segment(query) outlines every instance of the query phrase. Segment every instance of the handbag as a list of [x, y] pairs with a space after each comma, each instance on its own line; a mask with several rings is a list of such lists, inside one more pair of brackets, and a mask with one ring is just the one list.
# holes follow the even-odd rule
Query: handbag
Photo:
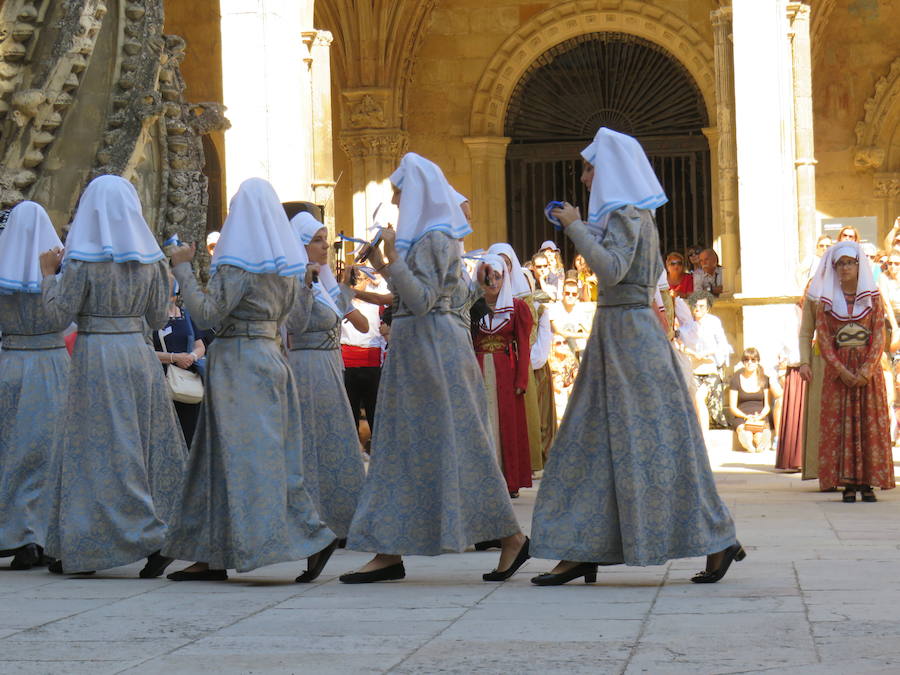
[[[166, 379], [169, 390], [170, 396], [174, 401], [189, 404], [197, 404], [202, 401], [204, 388], [201, 376], [197, 373], [183, 369], [171, 363], [166, 370]], [[162, 331], [158, 331], [162, 351], [169, 353], [167, 349]]]
[[766, 430], [768, 426], [766, 422], [762, 420], [748, 420], [743, 423], [744, 430], [751, 433], [760, 433]]

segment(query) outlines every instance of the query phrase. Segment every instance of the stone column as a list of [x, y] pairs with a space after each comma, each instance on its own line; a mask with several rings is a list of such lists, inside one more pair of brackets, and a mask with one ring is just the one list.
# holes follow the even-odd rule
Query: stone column
[[735, 126], [734, 55], [732, 40], [732, 11], [729, 6], [711, 12], [714, 37], [714, 57], [715, 61], [717, 117], [715, 129], [704, 129], [717, 170], [713, 177], [714, 217], [714, 230], [719, 242], [719, 252], [725, 271], [725, 293], [733, 293], [740, 289], [740, 246], [738, 226], [738, 183]]
[[231, 196], [245, 178], [257, 176], [270, 180], [283, 201], [310, 200], [312, 196], [312, 128], [301, 122], [309, 111], [309, 73], [305, 59], [309, 53], [302, 41], [303, 31], [311, 29], [312, 0], [220, 0], [221, 19], [224, 101], [231, 127], [226, 133], [226, 175], [227, 193]]
[[813, 125], [812, 78], [810, 32], [810, 6], [801, 2], [789, 2], [787, 8], [791, 34], [792, 69], [796, 187], [798, 214], [798, 263], [811, 257], [814, 253], [817, 232], [815, 186], [815, 157]]
[[[475, 235], [472, 245], [483, 246], [500, 241], [508, 241], [508, 233], [506, 199], [506, 151], [511, 138], [499, 136], [483, 136], [479, 137], [464, 137], [463, 141], [469, 149], [471, 168], [472, 194], [469, 195], [472, 208]], [[468, 242], [466, 247], [473, 248]]]
[[766, 362], [770, 363], [788, 335], [775, 327], [789, 326], [794, 312], [791, 297], [798, 293], [795, 276], [798, 257], [796, 179], [794, 163], [792, 62], [785, 0], [733, 0], [733, 12], [735, 108], [741, 267], [741, 293], [735, 297], [742, 304], [744, 345], [758, 348]]
[[879, 222], [887, 223], [887, 227], [879, 231], [879, 238], [875, 243], [876, 247], [881, 248], [881, 240], [893, 226], [894, 220], [900, 212], [900, 172], [892, 173], [876, 173], [873, 178], [874, 196], [879, 204]]
[[359, 238], [368, 238], [368, 227], [373, 223], [372, 216], [379, 203], [391, 201], [392, 193], [389, 177], [397, 167], [400, 159], [406, 150], [408, 137], [406, 133], [398, 129], [380, 129], [365, 128], [344, 132], [340, 136], [341, 146], [351, 160], [351, 186], [353, 194], [353, 233], [347, 233]]
[[330, 48], [334, 37], [329, 31], [318, 30], [305, 32], [303, 38], [309, 50], [311, 116], [310, 114], [312, 150], [312, 183], [313, 201], [324, 207], [324, 221], [328, 229], [330, 237], [334, 236], [335, 223], [333, 194], [335, 185], [334, 176], [332, 105]]

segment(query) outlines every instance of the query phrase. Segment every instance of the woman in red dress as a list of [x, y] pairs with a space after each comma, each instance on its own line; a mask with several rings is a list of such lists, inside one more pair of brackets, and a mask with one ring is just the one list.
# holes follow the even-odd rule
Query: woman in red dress
[[505, 263], [499, 255], [488, 254], [482, 258], [491, 269], [488, 273], [493, 285], [486, 287], [484, 299], [489, 311], [482, 316], [473, 316], [473, 339], [476, 355], [484, 377], [489, 414], [497, 448], [499, 462], [511, 496], [516, 497], [520, 488], [532, 486], [530, 450], [525, 409], [525, 395], [530, 367], [530, 337], [533, 321], [530, 309], [524, 301], [513, 297]]
[[895, 487], [885, 383], [881, 374], [880, 361], [884, 345], [884, 308], [869, 266], [858, 244], [852, 241], [840, 241], [828, 250], [809, 288], [808, 297], [818, 302], [816, 321], [817, 340], [825, 363], [820, 415], [819, 476], [821, 489], [843, 487], [843, 502], [853, 502], [859, 490], [863, 501], [876, 502], [873, 487], [888, 489]]

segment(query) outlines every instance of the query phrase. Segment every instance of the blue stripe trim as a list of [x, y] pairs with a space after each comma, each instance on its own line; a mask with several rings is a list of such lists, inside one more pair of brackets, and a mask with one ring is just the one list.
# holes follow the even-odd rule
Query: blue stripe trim
[[257, 263], [253, 263], [237, 257], [231, 256], [222, 256], [210, 269], [210, 274], [214, 274], [219, 266], [224, 265], [231, 265], [252, 273], [261, 274], [276, 273], [282, 276], [304, 276], [306, 269], [306, 264], [300, 263], [293, 265], [289, 265], [285, 264], [286, 258], [282, 256]]
[[591, 222], [596, 222], [610, 212], [632, 204], [635, 208], [644, 209], [657, 208], [663, 205], [669, 201], [664, 193], [658, 193], [635, 203], [619, 201], [606, 204], [597, 212], [589, 212], [588, 217]]
[[66, 253], [66, 259], [72, 259], [87, 262], [101, 262], [112, 261], [117, 263], [137, 261], [143, 264], [149, 264], [157, 262], [166, 258], [158, 248], [156, 252], [147, 254], [136, 251], [114, 252], [111, 246], [104, 246], [102, 252], [98, 253], [91, 253], [83, 251], [75, 250]]
[[25, 282], [18, 280], [4, 278], [0, 277], [0, 293], [9, 294], [21, 292], [35, 294], [41, 293], [41, 282]]
[[402, 251], [406, 251], [427, 234], [434, 231], [442, 232], [456, 239], [460, 239], [473, 232], [472, 228], [467, 225], [460, 227], [455, 230], [450, 224], [436, 224], [428, 227], [418, 236], [413, 239], [396, 239], [396, 248]]

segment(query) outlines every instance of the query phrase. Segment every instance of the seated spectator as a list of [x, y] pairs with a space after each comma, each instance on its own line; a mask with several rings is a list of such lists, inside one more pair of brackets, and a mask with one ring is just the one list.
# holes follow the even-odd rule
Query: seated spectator
[[700, 268], [699, 257], [701, 252], [706, 248], [705, 245], [699, 244], [695, 244], [687, 249], [686, 271], [692, 274], [696, 270]]
[[214, 253], [215, 249], [220, 237], [220, 231], [213, 231], [208, 234], [206, 240], [206, 245], [208, 253], [211, 257]]
[[579, 362], [586, 345], [587, 339], [590, 335], [595, 307], [593, 304], [580, 302], [579, 298], [580, 294], [576, 280], [570, 279], [564, 283], [561, 302], [553, 304], [550, 308], [550, 315], [551, 327], [554, 335], [563, 337], [567, 342], [573, 354]]
[[822, 258], [829, 247], [833, 244], [833, 240], [827, 235], [822, 235], [817, 239], [815, 252], [812, 256], [803, 261], [798, 271], [797, 278], [797, 283], [800, 288], [805, 288], [809, 281], [814, 275]]
[[561, 336], [555, 335], [553, 339], [552, 347], [548, 360], [551, 372], [557, 423], [561, 422], [565, 413], [569, 396], [577, 375], [578, 364], [567, 343], [566, 339]]
[[689, 299], [692, 313], [692, 318], [680, 319], [679, 328], [685, 353], [691, 357], [696, 388], [696, 406], [699, 412], [701, 428], [705, 431], [709, 429], [711, 424], [718, 428], [727, 428], [728, 424], [724, 412], [724, 390], [723, 373], [729, 355], [732, 351], [726, 337], [720, 320], [709, 312], [713, 302], [713, 296], [704, 290], [696, 290]]
[[577, 254], [574, 260], [574, 264], [578, 281], [581, 301], [596, 303], [598, 291], [598, 283], [596, 277], [584, 258], [581, 254]]
[[845, 241], [852, 241], [858, 243], [860, 242], [860, 236], [858, 230], [852, 226], [846, 225], [840, 229], [837, 239], [838, 242]]
[[718, 257], [715, 251], [711, 248], [706, 248], [698, 256], [699, 267], [693, 270], [693, 286], [695, 290], [703, 290], [709, 293], [717, 298], [723, 291], [723, 273], [722, 268], [718, 263]]
[[772, 433], [768, 418], [771, 409], [770, 398], [770, 383], [761, 366], [759, 352], [754, 348], [747, 348], [742, 355], [742, 369], [733, 375], [729, 384], [729, 409], [735, 420], [735, 430], [740, 444], [746, 451], [754, 453], [771, 450]]
[[550, 262], [547, 255], [539, 252], [533, 256], [532, 260], [535, 278], [539, 288], [549, 296], [551, 301], [558, 301], [561, 297], [563, 279], [551, 273]]
[[665, 265], [666, 276], [669, 287], [669, 292], [672, 297], [688, 298], [693, 292], [694, 288], [693, 275], [686, 273], [684, 256], [676, 251], [672, 251], [666, 256]]

